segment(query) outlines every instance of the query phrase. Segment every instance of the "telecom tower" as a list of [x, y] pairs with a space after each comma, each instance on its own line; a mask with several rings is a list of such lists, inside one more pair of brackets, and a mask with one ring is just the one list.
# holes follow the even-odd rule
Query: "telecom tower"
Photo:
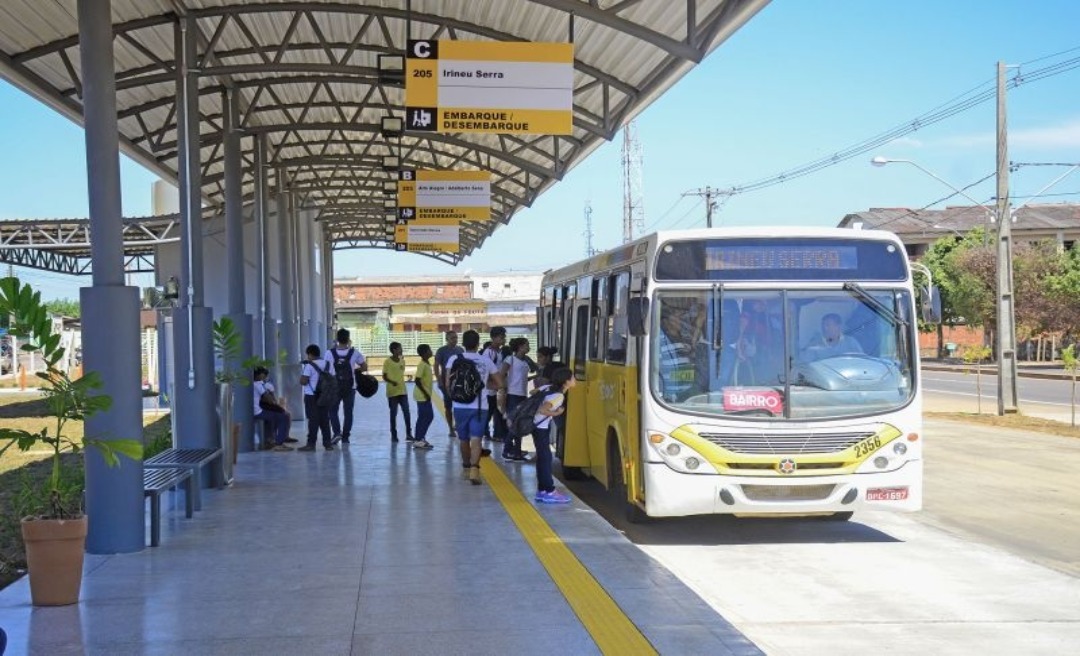
[[585, 239], [585, 253], [586, 257], [590, 257], [596, 254], [597, 250], [593, 246], [593, 241], [594, 233], [592, 227], [592, 210], [590, 201], [586, 201], [584, 207], [585, 229], [583, 235]]
[[643, 161], [642, 148], [637, 134], [635, 121], [630, 121], [623, 127], [622, 163], [623, 185], [623, 243], [629, 242], [635, 237], [635, 233], [639, 236], [644, 230], [645, 220], [642, 175]]

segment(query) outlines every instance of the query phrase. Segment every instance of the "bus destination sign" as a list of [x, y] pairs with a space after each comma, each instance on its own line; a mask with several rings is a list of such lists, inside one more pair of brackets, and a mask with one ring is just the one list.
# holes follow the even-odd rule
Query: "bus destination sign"
[[706, 248], [706, 271], [726, 270], [754, 270], [759, 269], [782, 270], [854, 270], [858, 268], [858, 254], [855, 246], [794, 244], [765, 246], [749, 245], [714, 245]]

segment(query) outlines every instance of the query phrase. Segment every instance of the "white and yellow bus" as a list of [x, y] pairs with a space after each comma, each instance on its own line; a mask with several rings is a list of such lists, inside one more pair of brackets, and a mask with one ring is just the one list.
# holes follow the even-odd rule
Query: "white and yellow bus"
[[774, 515], [822, 515], [844, 520], [859, 509], [919, 510], [922, 503], [922, 409], [919, 373], [916, 308], [924, 308], [924, 319], [934, 320], [934, 292], [930, 285], [917, 291], [902, 243], [890, 232], [786, 227], [782, 229], [713, 229], [657, 233], [547, 274], [543, 280], [538, 343], [556, 348], [559, 360], [573, 369], [578, 383], [570, 397], [565, 419], [553, 438], [566, 477], [592, 475], [624, 502], [628, 519], [703, 514]]

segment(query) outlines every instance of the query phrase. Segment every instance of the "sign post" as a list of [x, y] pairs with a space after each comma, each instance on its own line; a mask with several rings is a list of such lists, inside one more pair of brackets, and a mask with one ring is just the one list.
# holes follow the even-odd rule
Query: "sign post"
[[491, 42], [445, 40], [410, 40], [407, 47], [406, 68], [406, 130], [448, 133], [554, 134], [567, 135], [573, 131], [573, 80], [574, 72], [573, 43]]

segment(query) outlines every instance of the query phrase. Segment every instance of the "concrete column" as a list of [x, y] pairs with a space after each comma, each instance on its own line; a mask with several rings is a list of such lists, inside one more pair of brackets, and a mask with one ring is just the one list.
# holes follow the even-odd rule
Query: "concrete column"
[[[195, 18], [189, 16], [179, 18], [175, 28], [175, 46], [177, 69], [177, 141], [181, 226], [181, 283], [180, 306], [174, 312], [175, 377], [173, 411], [176, 417], [177, 432], [174, 438], [179, 448], [216, 448], [220, 446], [219, 426], [216, 416], [216, 385], [214, 379], [214, 357], [211, 333], [213, 319], [211, 309], [203, 306], [203, 235], [198, 98], [198, 74], [195, 68], [197, 51]], [[204, 475], [204, 485], [216, 485], [215, 475]]]
[[[225, 365], [232, 371], [246, 370], [241, 363], [255, 352], [252, 340], [252, 316], [246, 313], [246, 299], [244, 275], [245, 263], [243, 220], [242, 170], [239, 91], [228, 87], [223, 95], [224, 151], [224, 162], [226, 242], [228, 289], [228, 316], [237, 328], [241, 338], [239, 355]], [[232, 423], [240, 425], [239, 451], [254, 450], [254, 412], [253, 389], [252, 385], [232, 385], [233, 403]], [[250, 377], [250, 370], [244, 373]]]
[[259, 297], [258, 301], [257, 334], [258, 351], [264, 359], [277, 362], [276, 341], [273, 336], [276, 329], [270, 310], [271, 277], [269, 271], [270, 253], [267, 178], [268, 170], [266, 163], [266, 139], [264, 134], [255, 135], [255, 203], [254, 212], [256, 224], [257, 266]]
[[296, 279], [294, 269], [296, 246], [294, 228], [296, 221], [290, 211], [289, 194], [286, 189], [286, 172], [284, 167], [279, 167], [276, 174], [277, 190], [276, 204], [279, 230], [280, 300], [281, 313], [278, 328], [278, 350], [284, 352], [284, 364], [280, 367], [279, 386], [288, 402], [294, 419], [303, 419], [303, 392], [299, 383], [300, 371], [300, 362], [304, 357], [303, 348], [299, 346], [299, 337], [296, 325]]
[[[122, 237], [122, 217], [111, 4], [110, 0], [77, 0], [87, 167], [87, 180], [91, 228], [92, 286], [80, 289], [83, 318], [84, 367], [101, 375], [104, 386], [102, 392], [112, 397], [112, 407], [85, 420], [85, 434], [100, 439], [142, 439], [142, 411], [138, 289], [124, 286], [124, 263]], [[143, 550], [145, 542], [142, 462], [121, 458], [119, 467], [110, 468], [96, 449], [85, 451], [86, 509], [88, 517], [87, 552], [97, 554], [127, 553]]]

